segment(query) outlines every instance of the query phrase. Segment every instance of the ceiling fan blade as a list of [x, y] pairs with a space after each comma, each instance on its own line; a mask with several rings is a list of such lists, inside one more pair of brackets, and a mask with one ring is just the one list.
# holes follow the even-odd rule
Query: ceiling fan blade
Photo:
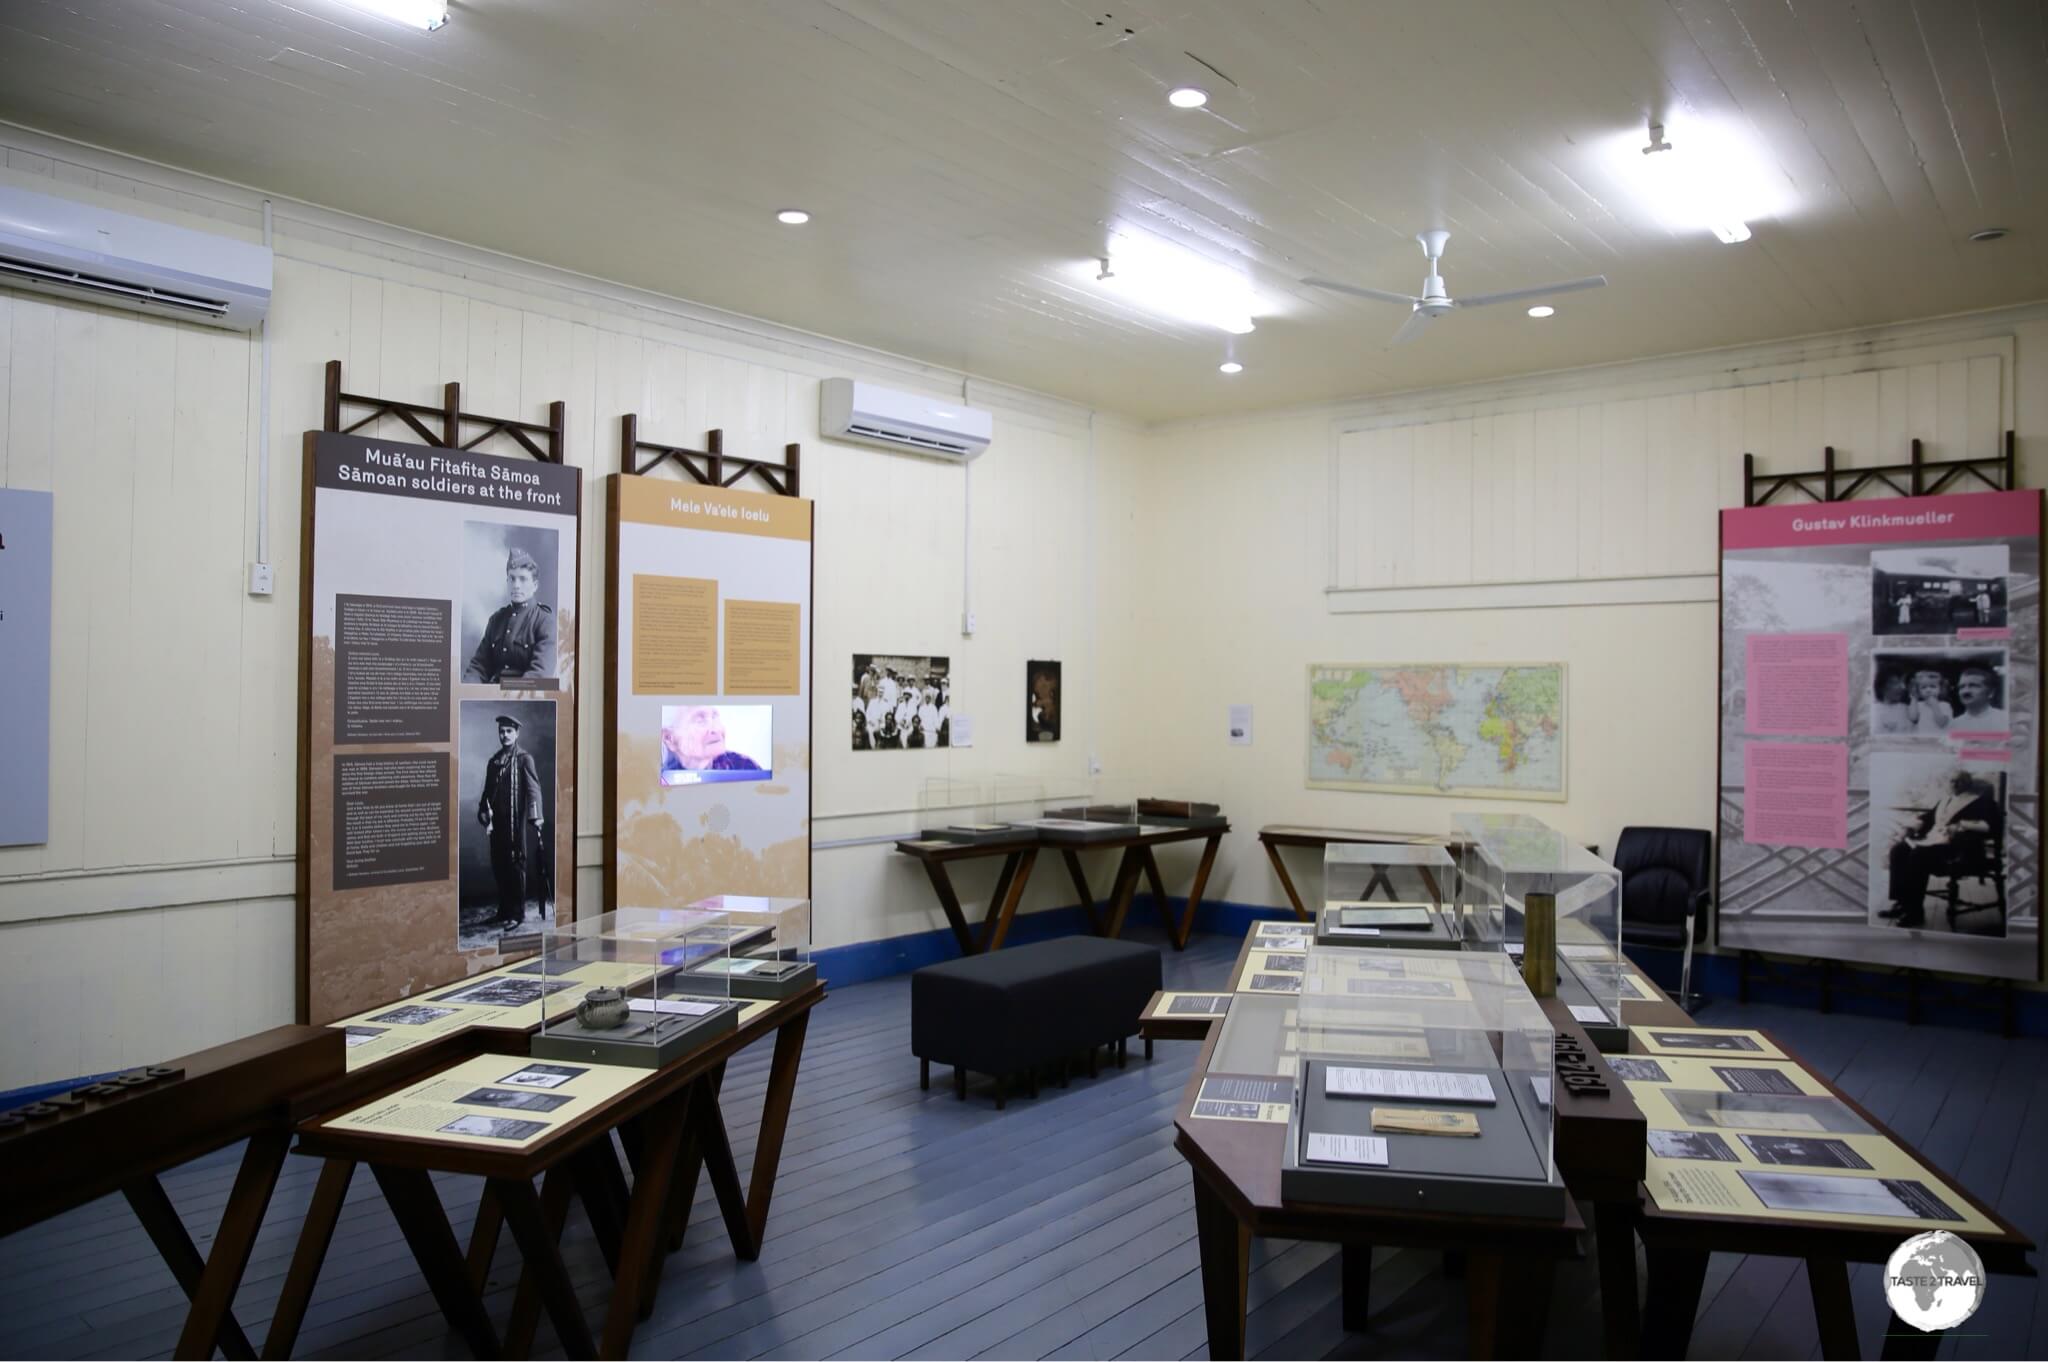
[[1387, 343], [1389, 348], [1409, 343], [1419, 337], [1437, 318], [1439, 314], [1436, 310], [1417, 307], [1412, 312], [1409, 318], [1394, 334]]
[[1302, 284], [1369, 299], [1412, 306], [1419, 300], [1413, 296], [1372, 289], [1320, 278], [1312, 277], [1300, 280]]
[[1456, 298], [1455, 306], [1469, 308], [1542, 297], [1573, 291], [1602, 287], [1608, 282], [1604, 274], [1589, 277], [1527, 288]]

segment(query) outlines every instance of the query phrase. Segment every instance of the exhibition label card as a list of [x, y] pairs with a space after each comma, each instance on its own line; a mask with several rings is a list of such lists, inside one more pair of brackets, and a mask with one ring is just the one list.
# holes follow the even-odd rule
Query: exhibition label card
[[1305, 1033], [1289, 1030], [1284, 1037], [1285, 1048], [1291, 1052], [1385, 1060], [1430, 1061], [1431, 1053], [1425, 1034], [1378, 1033], [1317, 1030]]
[[1205, 1078], [1192, 1109], [1192, 1115], [1206, 1119], [1221, 1119], [1283, 1124], [1288, 1120], [1294, 1085], [1290, 1079], [1261, 1076], [1212, 1075]]
[[1478, 1137], [1482, 1131], [1476, 1116], [1469, 1112], [1431, 1110], [1415, 1108], [1375, 1108], [1371, 1112], [1371, 1127], [1375, 1132], [1416, 1134], [1425, 1136]]
[[1759, 1031], [1729, 1029], [1638, 1026], [1630, 1028], [1631, 1038], [1650, 1054], [1700, 1055], [1723, 1056], [1734, 1059], [1766, 1058], [1784, 1060], [1788, 1056]]
[[1205, 994], [1168, 992], [1161, 995], [1158, 1005], [1151, 1015], [1158, 1016], [1176, 1016], [1217, 1017], [1227, 1012], [1231, 994]]
[[1269, 972], [1299, 974], [1305, 971], [1307, 958], [1306, 951], [1287, 951], [1254, 949], [1248, 953], [1246, 965], [1247, 972]]
[[1844, 633], [1756, 633], [1745, 635], [1745, 731], [1756, 735], [1846, 738], [1848, 731], [1848, 635]]
[[1573, 1019], [1583, 1024], [1602, 1025], [1608, 1024], [1610, 1018], [1604, 1009], [1596, 1005], [1569, 1005], [1569, 1012]]
[[1674, 1086], [1687, 1089], [1723, 1089], [1734, 1092], [1792, 1096], [1832, 1097], [1824, 1083], [1795, 1061], [1747, 1060], [1732, 1061], [1694, 1056], [1665, 1056], [1651, 1063], [1659, 1065]]
[[1388, 1162], [1388, 1148], [1386, 1139], [1378, 1137], [1308, 1132], [1306, 1157], [1309, 1162], [1344, 1164], [1362, 1166], [1386, 1166]]
[[665, 1015], [702, 1016], [716, 1010], [719, 1004], [713, 1001], [673, 996], [659, 999], [643, 998], [634, 998], [629, 1001], [629, 1011]]
[[1612, 948], [1603, 944], [1593, 944], [1576, 943], [1559, 945], [1557, 954], [1573, 960], [1613, 960], [1615, 953]]
[[1944, 1183], [1907, 1159], [1901, 1169], [1863, 1172], [1819, 1172], [1751, 1167], [1741, 1153], [1732, 1163], [1718, 1153], [1692, 1152], [1677, 1158], [1649, 1155], [1644, 1181], [1654, 1203], [1663, 1212], [1735, 1215], [1792, 1222], [1839, 1223], [1845, 1220], [1911, 1229], [1939, 1228], [1995, 1233], [1996, 1226]]
[[1248, 973], [1246, 980], [1239, 988], [1240, 992], [1293, 994], [1300, 992], [1303, 975], [1266, 972]]
[[1384, 1098], [1401, 1100], [1458, 1102], [1491, 1105], [1497, 1100], [1488, 1075], [1437, 1070], [1389, 1069], [1329, 1065], [1324, 1067], [1326, 1096]]
[[541, 1062], [503, 1055], [484, 1055], [459, 1063], [406, 1088], [323, 1122], [330, 1129], [511, 1150], [525, 1149], [587, 1116], [602, 1104], [653, 1078], [653, 1070], [622, 1066]]

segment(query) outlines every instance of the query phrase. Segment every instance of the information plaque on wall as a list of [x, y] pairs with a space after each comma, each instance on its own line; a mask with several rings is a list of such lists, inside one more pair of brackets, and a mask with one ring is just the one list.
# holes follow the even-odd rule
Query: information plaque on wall
[[446, 983], [511, 953], [535, 948], [546, 923], [573, 918], [577, 604], [581, 477], [574, 467], [322, 432], [306, 438], [300, 778], [300, 1019], [320, 1025], [375, 1003]]
[[611, 612], [606, 684], [607, 766], [605, 775], [607, 907], [678, 907], [716, 894], [810, 897], [813, 504], [807, 499], [688, 483], [655, 476], [616, 474], [608, 479], [607, 597]]
[[2040, 678], [2042, 493], [2015, 491], [1727, 510], [1722, 514], [1719, 943], [1728, 947], [2018, 979], [2040, 978]]

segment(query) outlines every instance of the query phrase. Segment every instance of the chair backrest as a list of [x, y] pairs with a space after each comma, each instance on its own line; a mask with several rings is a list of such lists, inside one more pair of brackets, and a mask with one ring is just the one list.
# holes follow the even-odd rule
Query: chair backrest
[[1631, 922], [1681, 926], [1691, 903], [1700, 891], [1709, 887], [1711, 872], [1711, 836], [1706, 830], [1662, 827], [1626, 827], [1620, 834], [1613, 863], [1622, 874], [1624, 927]]

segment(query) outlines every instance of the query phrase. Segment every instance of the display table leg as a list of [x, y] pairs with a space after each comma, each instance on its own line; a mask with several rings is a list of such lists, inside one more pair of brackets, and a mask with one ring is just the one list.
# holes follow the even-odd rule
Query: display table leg
[[1142, 868], [1142, 848], [1133, 846], [1125, 848], [1120, 859], [1113, 887], [1104, 934], [1111, 939], [1119, 937], [1133, 899]]
[[[542, 1304], [538, 1276], [526, 1264], [522, 1265], [504, 1338], [505, 1355], [514, 1358], [531, 1357]], [[541, 1217], [548, 1233], [558, 1245], [566, 1223], [569, 1206], [574, 1198], [577, 1179], [574, 1170], [566, 1164], [557, 1164], [543, 1176], [540, 1197]]]
[[1220, 846], [1221, 833], [1207, 839], [1188, 894], [1179, 923], [1172, 928], [1175, 949], [1185, 949], [1194, 927], [1198, 910]]
[[1847, 1265], [1843, 1260], [1828, 1258], [1807, 1258], [1806, 1265], [1822, 1356], [1832, 1362], [1843, 1359], [1853, 1360], [1860, 1357], [1853, 1302], [1849, 1288]]
[[494, 1184], [487, 1180], [480, 1196], [466, 1255], [466, 1262], [473, 1288], [482, 1294], [486, 1284], [503, 1223], [502, 1207]]
[[1635, 1217], [1633, 1203], [1593, 1202], [1595, 1248], [1598, 1259], [1606, 1355], [1611, 1358], [1633, 1358], [1641, 1353], [1641, 1324], [1638, 1303], [1634, 1221]]
[[619, 1262], [600, 1347], [605, 1357], [624, 1357], [641, 1315], [642, 1303], [653, 1289], [649, 1279], [658, 1269], [658, 1255], [672, 1177], [695, 1085], [650, 1112], [644, 1129], [642, 1155], [630, 1202]]
[[1205, 1314], [1211, 1362], [1242, 1359], [1245, 1354], [1245, 1320], [1251, 1234], [1197, 1171], [1193, 1179]]
[[266, 1336], [263, 1352], [264, 1359], [284, 1359], [290, 1357], [341, 1212], [356, 1165], [352, 1160], [333, 1158], [324, 1160], [281, 1293]]
[[[596, 1355], [595, 1345], [557, 1245], [563, 1222], [558, 1217], [552, 1225], [531, 1182], [521, 1179], [495, 1179], [506, 1222], [519, 1246], [523, 1261], [522, 1279], [534, 1280], [565, 1354], [572, 1358], [590, 1358]], [[551, 1169], [547, 1177], [566, 1182], [570, 1179], [566, 1169]], [[567, 1197], [559, 1197], [558, 1203], [566, 1208]]]
[[721, 1109], [714, 1093], [707, 1086], [693, 1104], [692, 1117], [696, 1145], [700, 1153], [736, 1255], [745, 1262], [758, 1259], [761, 1243], [753, 1235], [745, 1192], [740, 1183]]
[[[251, 1136], [198, 1283], [174, 1356], [181, 1358], [211, 1359], [226, 1327], [232, 1323], [231, 1308], [289, 1147], [289, 1133], [281, 1128]], [[233, 1330], [239, 1352], [229, 1356], [254, 1357], [238, 1326]]]
[[976, 954], [976, 944], [944, 863], [927, 859], [922, 863], [954, 935], [962, 956]]
[[[121, 1192], [190, 1303], [197, 1301], [206, 1264], [157, 1178], [151, 1174], [124, 1185]], [[221, 1352], [230, 1359], [254, 1358], [254, 1351], [231, 1311], [220, 1320], [219, 1343]]]
[[1709, 1255], [1706, 1250], [1646, 1239], [1647, 1265], [1647, 1287], [1643, 1318], [1642, 1356], [1683, 1358], [1688, 1350], [1698, 1312]]
[[752, 1254], [742, 1256], [757, 1257], [765, 1238], [765, 1230], [810, 1016], [808, 1008], [778, 1028], [751, 1174], [747, 1204]]
[[1929, 1362], [1937, 1356], [1937, 1351], [1945, 1335], [1942, 1331], [1930, 1332], [1922, 1331], [1892, 1314], [1888, 1316], [1885, 1333], [1881, 1345], [1880, 1357], [1888, 1362]]
[[1170, 940], [1177, 936], [1177, 922], [1173, 916], [1160, 869], [1152, 847], [1142, 847], [1141, 852], [1141, 864], [1155, 910]]
[[1073, 848], [1062, 848], [1062, 856], [1075, 890], [1078, 903], [1082, 906], [1092, 933], [1099, 935], [1104, 934], [1104, 925], [1082, 867], [1078, 853]]
[[[1500, 1344], [1506, 1265], [1501, 1254], [1475, 1250], [1467, 1254], [1465, 1278], [1468, 1288], [1468, 1327], [1467, 1356], [1476, 1359], [1489, 1359], [1501, 1356]], [[1531, 1349], [1526, 1355], [1536, 1356]]]
[[1309, 922], [1309, 916], [1298, 892], [1284, 864], [1278, 844], [1263, 840], [1262, 844], [1277, 878], [1298, 921]]
[[1368, 1328], [1373, 1245], [1347, 1241], [1340, 1246], [1341, 1288], [1341, 1324], [1346, 1331], [1363, 1332]]
[[1000, 949], [1007, 935], [1035, 864], [1036, 848], [1027, 847], [1006, 857], [1005, 865], [983, 926], [982, 949], [987, 952]]
[[565, 1202], [580, 1196], [609, 1273], [616, 1278], [618, 1270], [618, 1255], [627, 1198], [624, 1179], [608, 1135], [570, 1157], [557, 1169], [550, 1169], [543, 1181], [543, 1200], [549, 1196], [555, 1183], [563, 1189], [551, 1193]]
[[477, 1358], [499, 1357], [500, 1341], [477, 1292], [471, 1287], [464, 1255], [455, 1237], [429, 1175], [423, 1170], [372, 1165], [373, 1173], [441, 1310]]

